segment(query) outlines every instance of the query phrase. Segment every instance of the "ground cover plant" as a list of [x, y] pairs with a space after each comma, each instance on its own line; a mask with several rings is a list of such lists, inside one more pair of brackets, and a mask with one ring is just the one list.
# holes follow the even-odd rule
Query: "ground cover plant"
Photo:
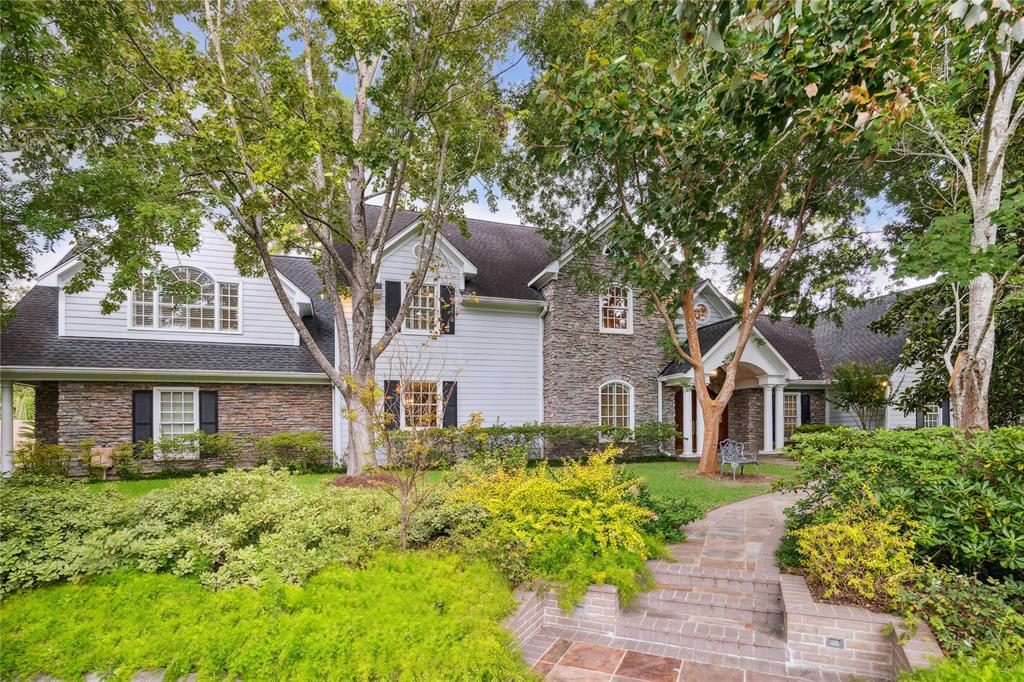
[[806, 495], [789, 510], [788, 532], [778, 555], [781, 566], [804, 573], [819, 598], [864, 604], [902, 614], [910, 623], [927, 622], [946, 654], [976, 664], [987, 660], [1018, 661], [1024, 654], [1024, 450], [1024, 428], [1004, 428], [967, 435], [956, 429], [942, 427], [909, 431], [855, 431], [844, 429], [795, 435], [791, 452], [800, 460], [796, 476], [776, 483], [779, 489], [802, 491]]
[[340, 565], [323, 570], [302, 587], [271, 580], [256, 589], [206, 590], [196, 579], [122, 571], [99, 576], [80, 584], [68, 584], [32, 590], [6, 598], [0, 607], [5, 639], [0, 654], [0, 678], [9, 679], [45, 672], [63, 679], [81, 679], [86, 673], [99, 671], [123, 681], [139, 670], [167, 668], [167, 680], [195, 672], [201, 680], [321, 680], [388, 679], [515, 680], [529, 677], [501, 620], [515, 606], [504, 579], [484, 562], [431, 552], [383, 553], [360, 570]]

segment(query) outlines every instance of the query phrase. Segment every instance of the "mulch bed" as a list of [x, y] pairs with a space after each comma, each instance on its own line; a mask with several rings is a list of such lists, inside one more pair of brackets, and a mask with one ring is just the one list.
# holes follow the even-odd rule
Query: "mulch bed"
[[340, 475], [329, 481], [328, 485], [333, 487], [348, 488], [367, 488], [378, 489], [395, 486], [395, 479], [392, 475], [384, 473], [379, 473], [370, 476], [364, 475]]

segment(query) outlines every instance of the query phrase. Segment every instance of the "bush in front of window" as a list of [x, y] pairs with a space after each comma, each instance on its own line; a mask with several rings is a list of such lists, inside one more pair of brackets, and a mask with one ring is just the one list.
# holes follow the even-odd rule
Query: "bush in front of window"
[[327, 469], [333, 454], [331, 448], [325, 444], [323, 435], [319, 432], [305, 431], [281, 431], [255, 440], [255, 447], [261, 457], [261, 462], [276, 468], [286, 469], [296, 473], [308, 473]]
[[69, 475], [72, 460], [77, 456], [74, 451], [63, 445], [45, 443], [38, 440], [29, 440], [20, 442], [14, 451], [13, 456], [17, 474], [41, 478], [63, 478]]

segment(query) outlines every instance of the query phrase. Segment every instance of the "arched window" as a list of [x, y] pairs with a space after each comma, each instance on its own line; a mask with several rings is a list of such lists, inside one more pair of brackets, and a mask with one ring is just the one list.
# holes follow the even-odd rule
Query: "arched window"
[[239, 331], [239, 284], [231, 282], [218, 283], [201, 269], [189, 266], [179, 266], [168, 270], [168, 284], [183, 282], [198, 288], [198, 298], [176, 295], [158, 288], [136, 289], [133, 293], [133, 309], [132, 326], [137, 327], [149, 327], [206, 331]]
[[600, 386], [599, 411], [599, 425], [612, 427], [633, 428], [633, 389], [629, 384], [621, 381], [610, 381]]
[[701, 303], [694, 307], [694, 317], [696, 322], [700, 323], [704, 322], [708, 319], [709, 315], [709, 309], [705, 304]]
[[600, 310], [600, 331], [610, 333], [632, 333], [632, 293], [629, 288], [619, 285], [611, 285], [601, 297]]

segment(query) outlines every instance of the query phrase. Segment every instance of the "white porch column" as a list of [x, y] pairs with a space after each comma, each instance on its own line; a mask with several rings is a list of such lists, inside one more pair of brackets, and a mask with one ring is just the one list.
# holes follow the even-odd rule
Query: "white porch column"
[[0, 385], [0, 473], [9, 475], [13, 470], [14, 431], [13, 408], [13, 382], [4, 380]]
[[663, 383], [659, 380], [657, 383], [657, 401], [658, 409], [657, 407], [658, 422], [661, 423], [664, 421], [663, 416]]
[[772, 395], [772, 385], [763, 385], [763, 452], [767, 453], [773, 451], [773, 426]]
[[774, 421], [774, 431], [775, 451], [781, 451], [784, 447], [784, 385], [780, 384], [775, 386]]
[[695, 452], [699, 454], [702, 450], [704, 439], [704, 431], [703, 412], [701, 402], [698, 397], [695, 403], [696, 405], [696, 429]]
[[692, 389], [683, 389], [681, 395], [683, 402], [683, 455], [690, 456], [694, 454], [693, 441], [693, 393]]

